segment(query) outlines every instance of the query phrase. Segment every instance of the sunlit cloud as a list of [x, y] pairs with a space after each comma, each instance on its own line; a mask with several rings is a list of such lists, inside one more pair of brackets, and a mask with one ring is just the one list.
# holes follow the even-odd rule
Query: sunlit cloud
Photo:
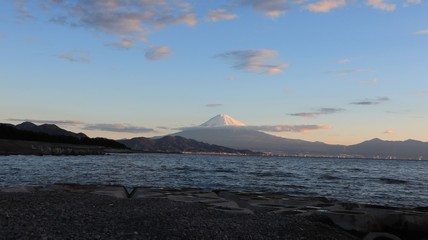
[[393, 134], [394, 132], [394, 130], [392, 129], [388, 129], [383, 133], [388, 134]]
[[307, 5], [304, 7], [307, 9], [314, 12], [328, 12], [333, 9], [340, 8], [344, 7], [346, 4], [346, 0], [321, 0], [321, 1]]
[[[62, 0], [52, 0], [50, 1], [41, 1], [44, 10], [50, 15], [51, 21], [57, 23], [74, 27], [81, 27], [90, 28], [113, 35], [121, 39], [126, 39], [130, 42], [135, 42], [146, 41], [148, 35], [162, 27], [178, 24], [184, 24], [188, 26], [192, 26], [196, 25], [198, 21], [196, 13], [192, 9], [192, 5], [186, 2], [179, 0], [164, 0], [160, 1], [138, 0], [129, 0], [125, 1], [115, 0], [76, 0], [72, 1]], [[125, 45], [130, 46], [130, 44]]]
[[325, 125], [274, 125], [272, 126], [266, 125], [262, 126], [250, 126], [244, 127], [251, 129], [260, 131], [271, 132], [284, 132], [305, 133], [309, 133], [315, 131], [322, 130], [331, 129], [331, 126]]
[[249, 6], [256, 10], [256, 11], [261, 13], [267, 16], [275, 18], [280, 16], [288, 12], [289, 8], [287, 5], [288, 1], [288, 0], [238, 0], [239, 3], [244, 6]]
[[155, 130], [151, 128], [139, 127], [126, 124], [88, 124], [83, 128], [84, 130], [97, 131], [113, 132], [128, 133], [142, 133], [155, 132]]
[[213, 10], [208, 13], [208, 20], [212, 22], [215, 22], [223, 20], [232, 20], [237, 18], [238, 17], [236, 14], [228, 13], [226, 9], [216, 9], [218, 10]]
[[428, 90], [424, 90], [426, 91], [417, 91], [416, 94], [419, 95], [428, 95]]
[[425, 30], [421, 30], [414, 33], [414, 34], [419, 35], [428, 35], [428, 29], [423, 29]]
[[213, 103], [205, 105], [205, 107], [212, 108], [221, 107], [225, 106], [223, 104]]
[[367, 0], [367, 4], [373, 7], [374, 8], [385, 11], [395, 11], [396, 9], [396, 5], [394, 4], [390, 4], [386, 2], [383, 0]]
[[11, 119], [7, 119], [7, 121], [18, 122], [31, 122], [37, 124], [49, 124], [66, 125], [81, 125], [85, 124], [84, 122], [75, 120], [49, 120], [31, 119], [27, 119], [13, 118], [9, 118]]
[[88, 56], [90, 54], [86, 51], [78, 50], [75, 50], [68, 52], [57, 55], [58, 58], [66, 60], [72, 62], [82, 62], [86, 63], [90, 62], [90, 60]]
[[324, 115], [337, 113], [345, 111], [345, 109], [339, 108], [320, 108], [313, 112], [303, 112], [287, 114], [291, 116], [310, 118], [315, 118], [319, 116], [320, 115]]
[[17, 18], [18, 17], [20, 19], [31, 19], [36, 18], [33, 15], [28, 12], [26, 6], [24, 5], [22, 5], [28, 1], [14, 1], [19, 3], [20, 4], [16, 7], [16, 11], [18, 14]]
[[372, 100], [366, 99], [361, 101], [355, 102], [350, 103], [350, 104], [357, 105], [376, 105], [390, 100], [390, 98], [386, 97], [382, 97]]
[[165, 46], [152, 46], [147, 49], [145, 55], [147, 59], [152, 60], [158, 60], [168, 58], [171, 54], [169, 47]]
[[350, 59], [346, 58], [342, 59], [339, 59], [337, 62], [340, 64], [344, 64], [349, 63], [352, 61]]
[[238, 79], [234, 76], [229, 76], [228, 79], [230, 81], [234, 81]]
[[422, 0], [406, 0], [406, 3], [409, 4], [414, 5], [422, 3]]
[[283, 72], [283, 69], [288, 67], [288, 63], [279, 62], [276, 58], [278, 52], [273, 50], [261, 49], [255, 50], [244, 50], [232, 51], [217, 55], [217, 57], [231, 60], [236, 63], [233, 66], [233, 67], [240, 70], [244, 70], [250, 72], [259, 72], [271, 75], [274, 74], [279, 74]]
[[339, 70], [338, 76], [343, 77], [345, 77], [350, 75], [361, 74], [365, 74], [370, 73], [373, 71], [366, 69], [345, 69], [340, 71]]
[[110, 45], [115, 47], [127, 49], [127, 48], [131, 48], [135, 46], [135, 43], [133, 41], [126, 39], [121, 39], [120, 41], [114, 42], [110, 44]]
[[378, 79], [373, 79], [371, 80], [362, 80], [358, 81], [359, 83], [367, 85], [376, 85], [380, 82], [379, 81]]

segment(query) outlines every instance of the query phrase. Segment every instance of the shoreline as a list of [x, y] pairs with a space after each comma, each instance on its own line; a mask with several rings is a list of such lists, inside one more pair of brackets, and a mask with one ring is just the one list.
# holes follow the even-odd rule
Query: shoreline
[[[268, 238], [264, 238], [257, 231], [263, 232], [267, 229], [256, 229], [255, 236], [261, 237], [256, 239], [272, 239], [276, 238], [301, 239], [300, 237], [310, 237], [307, 239], [356, 239], [376, 233], [380, 236], [394, 235], [404, 239], [423, 239], [423, 236], [428, 236], [428, 208], [420, 208], [410, 209], [348, 203], [341, 202], [320, 197], [299, 197], [276, 193], [240, 192], [218, 190], [136, 187], [129, 193], [125, 187], [120, 185], [91, 185], [69, 184], [56, 184], [45, 187], [32, 187], [26, 186], [11, 188], [0, 188], [0, 222], [14, 221], [10, 217], [5, 219], [4, 211], [15, 211], [22, 215], [26, 215], [30, 211], [27, 206], [32, 206], [36, 200], [45, 205], [44, 210], [55, 209], [59, 213], [64, 212], [67, 205], [82, 204], [75, 212], [66, 213], [70, 219], [80, 215], [83, 211], [91, 216], [96, 216], [98, 211], [105, 211], [104, 205], [97, 206], [99, 201], [113, 202], [124, 205], [123, 210], [133, 215], [142, 210], [147, 211], [150, 204], [163, 204], [154, 208], [165, 208], [162, 221], [168, 222], [173, 220], [170, 215], [177, 211], [176, 221], [191, 221], [185, 214], [191, 209], [198, 209], [193, 214], [199, 217], [198, 226], [191, 226], [189, 231], [174, 231], [174, 234], [184, 234], [177, 238], [189, 237], [191, 239], [214, 236], [210, 229], [202, 226], [221, 225], [220, 229], [228, 226], [223, 226], [219, 220], [232, 218], [235, 222], [242, 223], [251, 218], [251, 225], [269, 228], [270, 224], [291, 221], [297, 229], [284, 229], [281, 224], [275, 226], [272, 235]], [[220, 235], [239, 237], [235, 234], [244, 234], [242, 239], [246, 239], [245, 232], [253, 229], [239, 227], [222, 233], [231, 235]], [[54, 221], [58, 216], [42, 217], [34, 215], [33, 220], [44, 222]], [[153, 235], [143, 237], [138, 234], [127, 239], [148, 239], [155, 237], [158, 232]], [[1, 231], [10, 231], [16, 234], [21, 234], [10, 228], [2, 226]], [[147, 225], [153, 224], [154, 219], [144, 219]], [[94, 239], [90, 232], [81, 237]], [[313, 230], [321, 235], [307, 235]], [[171, 239], [169, 233], [160, 239]], [[17, 200], [21, 203], [16, 204], [11, 199]], [[120, 224], [116, 220], [112, 220], [114, 224]], [[114, 235], [120, 239], [124, 236]], [[167, 227], [161, 224], [158, 228]], [[100, 235], [104, 239], [108, 235]], [[225, 239], [220, 237], [214, 239]], [[138, 223], [128, 223], [132, 225]], [[24, 237], [32, 238], [26, 235]]]

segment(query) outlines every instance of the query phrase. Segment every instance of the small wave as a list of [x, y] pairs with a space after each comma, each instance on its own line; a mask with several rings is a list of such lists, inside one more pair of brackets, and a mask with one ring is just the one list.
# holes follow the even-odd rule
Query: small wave
[[379, 180], [387, 184], [406, 184], [409, 182], [407, 181], [398, 179], [384, 178], [379, 178]]
[[293, 177], [296, 175], [292, 173], [283, 172], [279, 171], [262, 171], [260, 172], [251, 172], [249, 173], [259, 177], [275, 177], [288, 178]]
[[216, 169], [211, 171], [211, 172], [220, 173], [234, 173], [237, 172], [231, 169], [223, 168], [218, 168]]
[[327, 180], [337, 180], [342, 178], [335, 176], [327, 174], [324, 174], [319, 177], [318, 178], [318, 179]]

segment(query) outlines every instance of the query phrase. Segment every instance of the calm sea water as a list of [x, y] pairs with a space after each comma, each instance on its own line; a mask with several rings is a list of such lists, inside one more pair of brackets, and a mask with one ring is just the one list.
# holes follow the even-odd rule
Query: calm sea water
[[293, 195], [314, 196], [322, 196], [350, 202], [366, 203], [405, 207], [428, 206], [428, 161], [405, 161], [337, 159], [286, 158], [274, 157], [238, 156], [186, 155], [163, 154], [115, 154], [103, 156], [72, 156], [68, 157], [48, 156], [0, 156], [0, 187], [24, 185], [46, 185], [56, 183], [111, 184], [121, 184], [130, 188], [138, 186], [171, 187], [182, 187], [235, 190], [242, 191], [259, 191], [280, 192]]

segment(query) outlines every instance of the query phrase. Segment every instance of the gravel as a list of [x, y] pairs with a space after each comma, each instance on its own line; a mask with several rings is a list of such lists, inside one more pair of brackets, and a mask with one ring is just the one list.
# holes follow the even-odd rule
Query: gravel
[[337, 240], [357, 239], [347, 233], [322, 221], [293, 215], [279, 215], [262, 213], [248, 214], [229, 213], [211, 209], [202, 204], [177, 202], [164, 199], [118, 199], [110, 197], [84, 193], [54, 192], [37, 192], [33, 193], [0, 193], [0, 239], [143, 239], [322, 239]]

